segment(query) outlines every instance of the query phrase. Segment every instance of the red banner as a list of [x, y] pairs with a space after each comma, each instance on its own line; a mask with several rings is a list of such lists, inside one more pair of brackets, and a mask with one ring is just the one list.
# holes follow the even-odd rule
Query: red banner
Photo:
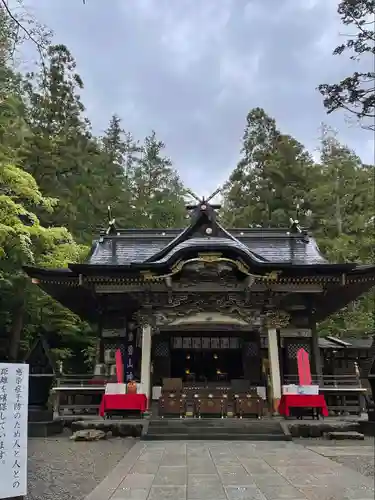
[[299, 385], [311, 385], [312, 381], [310, 365], [309, 355], [304, 348], [300, 348], [297, 353], [298, 377], [299, 375]]
[[120, 383], [124, 383], [124, 368], [121, 351], [122, 350], [118, 349], [117, 348], [115, 356], [116, 360], [116, 368], [117, 382]]

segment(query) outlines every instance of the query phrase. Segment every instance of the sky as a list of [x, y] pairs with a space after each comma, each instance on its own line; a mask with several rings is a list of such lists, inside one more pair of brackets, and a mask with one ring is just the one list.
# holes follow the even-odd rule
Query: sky
[[[66, 44], [77, 61], [77, 69], [84, 82], [83, 101], [96, 134], [102, 134], [112, 114], [117, 113], [123, 120], [123, 127], [140, 140], [154, 129], [158, 137], [166, 143], [166, 150], [186, 185], [201, 196], [206, 196], [225, 181], [239, 159], [242, 136], [248, 111], [254, 107], [263, 107], [269, 115], [275, 118], [282, 132], [293, 135], [315, 155], [322, 121], [337, 129], [340, 139], [359, 154], [365, 162], [374, 162], [374, 142], [372, 133], [361, 128], [341, 112], [327, 116], [322, 103], [322, 98], [316, 88], [320, 83], [335, 83], [352, 73], [359, 63], [351, 62], [348, 55], [332, 56], [333, 49], [345, 40], [345, 31], [336, 12], [338, 0], [86, 0], [85, 6], [81, 0], [24, 0], [25, 7], [39, 21], [54, 31], [54, 42]], [[24, 57], [31, 61], [33, 57], [26, 47]]]

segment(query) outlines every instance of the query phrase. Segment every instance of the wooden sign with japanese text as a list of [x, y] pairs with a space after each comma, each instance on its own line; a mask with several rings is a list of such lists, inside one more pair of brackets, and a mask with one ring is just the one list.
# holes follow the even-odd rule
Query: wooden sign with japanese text
[[28, 414], [28, 390], [29, 368], [29, 364], [0, 363], [0, 479], [0, 499], [4, 499], [12, 497], [17, 497], [26, 496], [27, 492], [27, 436]]

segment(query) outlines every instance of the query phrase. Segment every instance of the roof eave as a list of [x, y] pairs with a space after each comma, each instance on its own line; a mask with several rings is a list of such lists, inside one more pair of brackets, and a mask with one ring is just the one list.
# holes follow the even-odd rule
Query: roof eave
[[41, 268], [30, 266], [22, 266], [23, 271], [31, 278], [38, 279], [49, 278], [64, 279], [76, 278], [79, 276], [69, 268], [52, 269], [50, 268]]
[[328, 317], [344, 308], [344, 307], [372, 289], [375, 285], [375, 280], [353, 283], [348, 287], [346, 286], [334, 287], [328, 295], [314, 296], [316, 303], [316, 311], [315, 315], [316, 321], [320, 322], [324, 320]]

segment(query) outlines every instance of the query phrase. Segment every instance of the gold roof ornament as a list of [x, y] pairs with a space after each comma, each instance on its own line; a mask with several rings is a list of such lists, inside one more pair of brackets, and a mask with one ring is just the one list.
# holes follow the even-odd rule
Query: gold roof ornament
[[289, 324], [291, 319], [289, 314], [284, 311], [280, 310], [277, 310], [273, 311], [269, 311], [265, 314], [264, 321], [264, 325], [268, 328], [274, 328], [278, 329], [287, 327]]
[[238, 269], [242, 273], [252, 278], [264, 281], [278, 281], [281, 271], [272, 271], [263, 275], [250, 272], [250, 268], [240, 259], [235, 260], [229, 258], [223, 257], [221, 253], [201, 253], [196, 257], [185, 260], [181, 260], [174, 264], [171, 269], [171, 272], [163, 275], [158, 275], [149, 270], [141, 271], [141, 275], [144, 281], [157, 281], [166, 279], [175, 275], [182, 271], [183, 268], [187, 265], [196, 263], [217, 264], [224, 263], [229, 264]]

